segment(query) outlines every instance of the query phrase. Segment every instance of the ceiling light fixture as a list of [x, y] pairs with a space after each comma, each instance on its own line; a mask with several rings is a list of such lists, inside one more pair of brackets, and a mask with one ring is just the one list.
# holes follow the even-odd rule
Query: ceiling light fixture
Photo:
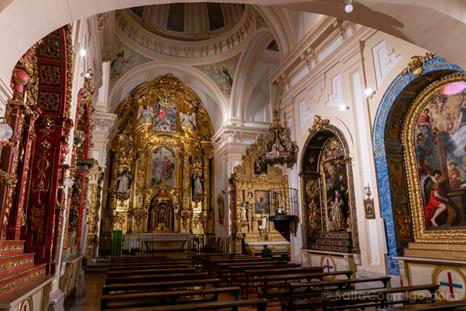
[[352, 0], [345, 0], [345, 8], [344, 8], [346, 13], [348, 13], [348, 14], [352, 12], [353, 10]]

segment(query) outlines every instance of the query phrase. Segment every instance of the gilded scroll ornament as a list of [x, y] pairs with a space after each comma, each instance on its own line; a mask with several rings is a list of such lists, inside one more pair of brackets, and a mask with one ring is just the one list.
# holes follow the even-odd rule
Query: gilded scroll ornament
[[424, 55], [420, 55], [412, 56], [409, 62], [407, 67], [402, 71], [402, 75], [406, 75], [408, 73], [412, 71], [413, 75], [417, 76], [422, 74], [424, 69], [423, 69], [425, 62], [433, 58], [435, 54], [428, 52]]
[[309, 130], [310, 133], [315, 133], [329, 125], [330, 121], [327, 119], [321, 119], [323, 118], [319, 115], [315, 115], [314, 118], [313, 124], [311, 128]]

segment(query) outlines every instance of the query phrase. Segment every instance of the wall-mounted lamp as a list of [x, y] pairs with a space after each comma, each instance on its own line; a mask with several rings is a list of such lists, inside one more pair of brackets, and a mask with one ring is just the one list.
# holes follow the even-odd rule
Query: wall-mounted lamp
[[12, 136], [13, 134], [13, 130], [9, 124], [6, 121], [4, 117], [0, 117], [0, 141], [5, 142], [9, 140]]
[[347, 14], [348, 12], [348, 14], [352, 12], [353, 10], [352, 0], [345, 0], [345, 5], [344, 9]]
[[81, 76], [85, 78], [86, 79], [90, 79], [94, 77], [94, 74], [92, 69], [90, 68], [85, 72], [81, 73]]
[[344, 105], [346, 104], [342, 104], [340, 105], [339, 106], [339, 110], [343, 111], [351, 109], [348, 107], [350, 106]]
[[373, 95], [375, 95], [375, 90], [373, 90], [373, 89], [369, 87], [364, 90], [364, 95], [365, 93], [366, 98], [372, 98]]

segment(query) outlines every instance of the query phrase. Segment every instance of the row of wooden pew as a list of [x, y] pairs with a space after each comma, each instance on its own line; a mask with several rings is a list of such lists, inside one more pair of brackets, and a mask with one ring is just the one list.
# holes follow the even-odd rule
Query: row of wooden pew
[[[406, 287], [390, 288], [390, 277], [386, 276], [367, 278], [357, 278], [352, 271], [323, 272], [321, 267], [306, 268], [299, 265], [275, 259], [267, 259], [251, 256], [227, 255], [201, 255], [190, 258], [144, 257], [123, 257], [113, 258], [103, 290], [101, 305], [102, 310], [215, 310], [224, 309], [237, 310], [241, 307], [254, 307], [258, 310], [274, 309], [291, 310], [357, 310], [369, 308], [386, 308], [382, 310], [454, 310], [466, 306], [466, 302], [450, 304], [433, 304], [438, 286], [430, 284]], [[364, 291], [355, 289], [364, 285]]]

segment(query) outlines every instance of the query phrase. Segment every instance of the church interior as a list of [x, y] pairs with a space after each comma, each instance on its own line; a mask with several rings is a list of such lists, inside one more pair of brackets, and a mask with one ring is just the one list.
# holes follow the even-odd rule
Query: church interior
[[1, 52], [0, 81], [0, 310], [18, 311], [111, 310], [466, 310], [466, 52], [466, 1], [370, 0], [214, 0], [205, 2], [158, 0], [9, 0], [0, 2]]

